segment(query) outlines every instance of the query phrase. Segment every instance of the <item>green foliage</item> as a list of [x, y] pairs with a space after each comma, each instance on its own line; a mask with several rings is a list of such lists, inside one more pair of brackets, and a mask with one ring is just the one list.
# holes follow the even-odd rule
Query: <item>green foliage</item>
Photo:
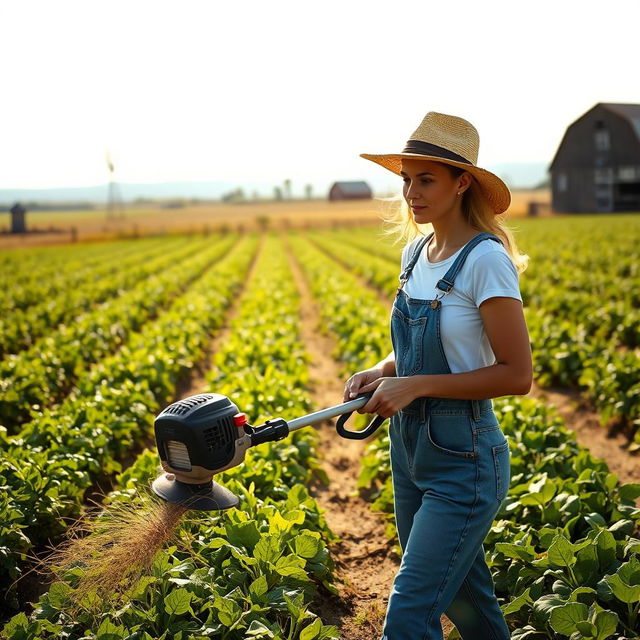
[[[90, 282], [84, 287], [69, 290], [68, 296], [74, 296], [78, 301], [56, 298], [48, 306], [64, 307], [68, 322], [55, 327], [59, 318], [53, 318], [50, 313], [42, 314], [38, 304], [28, 308], [36, 314], [34, 318], [12, 317], [14, 328], [28, 328], [33, 345], [17, 354], [8, 355], [0, 364], [0, 420], [14, 433], [22, 424], [38, 415], [39, 409], [53, 405], [63, 399], [73, 388], [74, 383], [84, 378], [91, 366], [126, 344], [129, 338], [165, 307], [186, 287], [230, 249], [233, 239], [221, 239], [216, 243], [200, 239], [189, 243], [180, 242], [177, 248], [167, 251], [168, 246], [157, 256], [142, 254], [139, 265], [130, 266], [125, 259], [125, 269], [121, 276], [104, 281]], [[42, 338], [35, 340], [36, 335], [46, 332]], [[85, 307], [86, 313], [79, 313]]]
[[243, 241], [216, 264], [211, 263], [220, 253], [219, 245], [213, 244], [210, 252], [196, 256], [198, 271], [191, 271], [191, 283], [182, 296], [175, 298], [169, 306], [131, 335], [118, 352], [103, 358], [92, 366], [62, 403], [34, 413], [34, 418], [13, 436], [4, 435], [0, 463], [0, 486], [6, 487], [0, 505], [0, 586], [5, 586], [19, 575], [19, 564], [31, 546], [56, 541], [64, 531], [66, 519], [78, 517], [85, 492], [99, 475], [111, 474], [120, 470], [119, 460], [150, 433], [153, 417], [173, 394], [178, 377], [202, 357], [212, 331], [220, 326], [230, 300], [240, 288], [256, 242], [254, 238]]
[[[13, 354], [32, 347], [39, 337], [49, 333], [60, 323], [72, 324], [74, 319], [138, 284], [141, 280], [171, 264], [171, 259], [180, 259], [186, 247], [194, 247], [196, 242], [175, 236], [171, 241], [154, 239], [108, 243], [97, 249], [95, 245], [83, 245], [45, 253], [29, 252], [14, 256], [13, 268], [4, 270], [0, 279], [3, 285], [3, 297], [0, 303], [0, 355]], [[70, 253], [76, 253], [75, 258], [61, 259]]]
[[296, 256], [307, 278], [313, 294], [318, 300], [323, 329], [333, 335], [338, 343], [334, 357], [343, 363], [345, 375], [351, 375], [356, 369], [371, 366], [387, 355], [391, 349], [391, 345], [387, 323], [380, 320], [387, 317], [388, 309], [380, 302], [375, 294], [363, 288], [359, 280], [345, 269], [339, 266], [319, 248], [304, 237], [291, 235], [291, 242]]
[[[182, 526], [178, 544], [158, 553], [149, 574], [130, 590], [125, 603], [93, 602], [98, 612], [82, 612], [72, 618], [66, 612], [69, 583], [56, 584], [41, 598], [30, 620], [20, 613], [3, 630], [22, 638], [83, 637], [97, 629], [95, 638], [223, 638], [227, 640], [250, 638], [280, 638], [284, 640], [305, 640], [337, 638], [337, 628], [323, 624], [310, 608], [319, 587], [333, 592], [333, 562], [326, 546], [335, 539], [306, 486], [314, 473], [322, 475], [314, 450], [315, 432], [308, 430], [295, 432], [286, 441], [264, 444], [249, 451], [245, 465], [231, 469], [216, 479], [242, 498], [240, 508], [224, 512], [200, 514], [190, 511]], [[214, 358], [216, 366], [207, 378], [216, 391], [228, 394], [250, 415], [246, 403], [253, 399], [264, 413], [303, 414], [308, 408], [306, 357], [298, 332], [298, 299], [280, 242], [270, 237], [265, 244], [226, 341]], [[140, 500], [140, 492], [158, 472], [157, 453], [147, 450], [117, 478], [120, 488], [109, 495], [107, 502]], [[276, 392], [258, 398], [255, 391], [267, 384], [265, 376], [277, 380]], [[67, 577], [70, 584], [82, 570], [78, 568]], [[273, 351], [263, 349], [266, 341]], [[270, 290], [277, 281], [277, 293]]]
[[[219, 328], [243, 281], [256, 244], [231, 237], [206, 242], [153, 240], [31, 251], [0, 258], [4, 295], [0, 303], [1, 394], [5, 425], [0, 432], [0, 579], [6, 584], [20, 575], [21, 561], [34, 545], [61, 537], [65, 519], [79, 515], [84, 492], [97, 477], [120, 472], [120, 460], [149, 436], [153, 415], [172, 398], [179, 375], [203, 357], [211, 333]], [[2, 629], [5, 638], [273, 638], [290, 640], [337, 637], [337, 629], [324, 625], [311, 610], [318, 588], [334, 589], [328, 544], [334, 539], [317, 504], [305, 488], [314, 475], [322, 479], [313, 430], [303, 430], [283, 441], [252, 448], [244, 465], [224, 473], [221, 481], [241, 497], [241, 509], [185, 521], [177, 545], [158, 554], [151, 571], [130, 592], [129, 603], [116, 607], [105, 601], [98, 614], [68, 615], [68, 592], [82, 568], [77, 568], [41, 598], [32, 615], [18, 614]], [[556, 414], [531, 398], [509, 398], [494, 403], [511, 450], [512, 484], [485, 542], [487, 559], [513, 639], [568, 638], [637, 638], [640, 615], [639, 483], [620, 484], [605, 464], [577, 445]], [[602, 424], [615, 420], [639, 434], [638, 361], [640, 342], [640, 269], [634, 257], [640, 234], [637, 216], [611, 216], [565, 219], [520, 222], [519, 245], [532, 259], [521, 281], [538, 382], [579, 387], [600, 413]], [[208, 382], [212, 389], [230, 396], [257, 423], [266, 417], [295, 415], [309, 410], [307, 360], [298, 330], [298, 299], [280, 240], [268, 238], [228, 337], [218, 350]], [[344, 376], [373, 364], [389, 353], [388, 309], [374, 292], [362, 287], [363, 278], [391, 298], [397, 284], [400, 246], [386, 246], [376, 229], [290, 234], [290, 242], [320, 307], [322, 327], [336, 337]], [[359, 486], [370, 493], [373, 506], [386, 514], [389, 534], [394, 535], [387, 432], [383, 428], [365, 452]], [[118, 487], [106, 501], [135, 501], [158, 471], [156, 452], [147, 450], [117, 479]]]

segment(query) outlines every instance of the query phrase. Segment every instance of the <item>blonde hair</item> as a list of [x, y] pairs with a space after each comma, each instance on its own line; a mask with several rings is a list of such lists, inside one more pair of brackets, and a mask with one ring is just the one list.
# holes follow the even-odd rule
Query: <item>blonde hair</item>
[[[463, 215], [467, 221], [474, 229], [491, 233], [501, 239], [505, 249], [511, 258], [518, 272], [522, 273], [526, 268], [529, 260], [529, 256], [519, 251], [512, 231], [504, 224], [504, 214], [496, 215], [487, 201], [482, 194], [477, 182], [474, 178], [469, 188], [463, 193], [461, 206]], [[432, 230], [432, 224], [425, 224], [421, 225], [415, 222], [408, 205], [402, 196], [381, 199], [388, 204], [383, 219], [386, 226], [385, 232], [396, 237], [396, 242], [408, 243], [420, 235], [428, 235]], [[445, 163], [441, 163], [448, 168], [454, 178], [462, 174], [465, 170]]]

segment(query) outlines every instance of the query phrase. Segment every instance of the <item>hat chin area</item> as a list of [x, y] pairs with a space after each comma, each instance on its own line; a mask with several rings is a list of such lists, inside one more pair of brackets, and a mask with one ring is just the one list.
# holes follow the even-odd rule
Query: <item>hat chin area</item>
[[497, 176], [491, 172], [471, 164], [451, 160], [437, 156], [429, 156], [418, 154], [360, 154], [360, 157], [374, 162], [398, 175], [401, 175], [402, 159], [419, 159], [437, 162], [454, 166], [466, 170], [476, 178], [483, 194], [496, 214], [504, 213], [511, 203], [511, 194], [506, 184]]

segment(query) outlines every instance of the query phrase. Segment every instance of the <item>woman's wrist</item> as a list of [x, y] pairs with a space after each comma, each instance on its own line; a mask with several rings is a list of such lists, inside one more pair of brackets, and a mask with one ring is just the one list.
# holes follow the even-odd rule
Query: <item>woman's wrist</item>
[[428, 391], [427, 384], [430, 376], [426, 375], [415, 375], [406, 377], [408, 388], [414, 400], [421, 397], [426, 397], [430, 395]]
[[386, 360], [377, 365], [376, 369], [380, 371], [381, 375], [380, 377], [396, 377], [395, 360]]

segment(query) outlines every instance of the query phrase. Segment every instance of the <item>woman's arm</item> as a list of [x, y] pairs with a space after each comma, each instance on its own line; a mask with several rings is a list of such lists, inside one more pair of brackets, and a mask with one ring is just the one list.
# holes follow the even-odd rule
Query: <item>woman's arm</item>
[[363, 413], [377, 413], [388, 418], [418, 397], [433, 397], [467, 399], [482, 399], [515, 394], [527, 394], [532, 385], [532, 359], [528, 332], [521, 302], [515, 298], [493, 297], [484, 301], [479, 308], [485, 330], [496, 359], [495, 364], [468, 372], [436, 375], [420, 375], [392, 378], [382, 377], [361, 388], [360, 393], [377, 389], [369, 402], [359, 411]]
[[396, 373], [395, 360], [395, 355], [392, 350], [389, 355], [384, 359], [378, 363], [377, 367], [381, 368], [382, 376], [387, 377], [394, 377], [398, 374]]

